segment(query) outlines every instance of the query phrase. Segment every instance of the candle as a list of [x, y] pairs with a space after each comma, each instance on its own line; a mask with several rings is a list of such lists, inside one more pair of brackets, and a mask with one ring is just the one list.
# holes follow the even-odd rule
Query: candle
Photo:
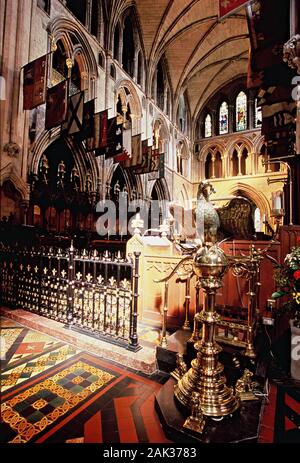
[[272, 193], [272, 209], [274, 209], [279, 210], [283, 208], [282, 201], [282, 193], [281, 191], [277, 191], [277, 192]]

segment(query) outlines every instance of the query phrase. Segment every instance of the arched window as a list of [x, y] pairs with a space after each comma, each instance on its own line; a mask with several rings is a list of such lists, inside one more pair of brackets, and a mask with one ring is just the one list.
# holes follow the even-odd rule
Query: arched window
[[81, 23], [85, 25], [86, 23], [86, 0], [80, 0], [82, 1], [74, 0], [67, 0], [66, 3], [67, 8], [68, 8]]
[[114, 59], [119, 60], [120, 35], [120, 30], [119, 25], [116, 25], [114, 33], [114, 46], [113, 55]]
[[242, 131], [247, 129], [247, 97], [246, 95], [242, 90], [238, 95], [236, 99], [236, 130], [238, 131]]
[[163, 68], [161, 61], [160, 60], [157, 66], [157, 88], [156, 101], [158, 106], [163, 110], [164, 108], [164, 102], [165, 84]]
[[212, 119], [210, 114], [207, 114], [206, 118], [205, 119], [205, 128], [204, 132], [205, 138], [211, 137], [212, 135]]
[[177, 148], [177, 154], [176, 152], [177, 158], [177, 172], [181, 175], [183, 175], [183, 156], [183, 143], [181, 142], [179, 142]]
[[207, 155], [205, 163], [205, 178], [207, 179], [211, 179], [213, 175], [212, 157], [212, 153], [211, 155], [210, 151]]
[[215, 156], [214, 166], [215, 176], [217, 178], [222, 178], [223, 175], [222, 170], [222, 160], [220, 152], [217, 152]]
[[111, 63], [110, 70], [110, 76], [114, 79], [116, 79], [116, 70], [114, 65], [112, 64]]
[[120, 124], [124, 122], [123, 119], [124, 118], [123, 116], [122, 103], [120, 95], [119, 95], [117, 100], [116, 109], [117, 119], [117, 123]]
[[105, 66], [105, 60], [104, 55], [101, 51], [98, 55], [98, 61], [99, 67], [100, 65], [103, 69]]
[[262, 126], [262, 109], [261, 107], [257, 105], [258, 100], [256, 98], [255, 101], [255, 128], [258, 128]]
[[53, 86], [56, 85], [64, 80], [68, 77], [68, 69], [66, 63], [67, 55], [63, 44], [61, 40], [58, 40], [56, 44], [57, 48], [53, 54], [52, 63], [52, 68], [51, 83]]
[[239, 172], [239, 162], [237, 150], [235, 149], [232, 155], [231, 160], [231, 172], [232, 176], [237, 176]]
[[247, 148], [244, 148], [244, 149], [241, 156], [241, 173], [242, 175], [246, 175], [247, 173], [247, 164], [248, 152]]
[[132, 22], [130, 16], [127, 16], [124, 23], [123, 40], [123, 53], [122, 60], [123, 68], [132, 78], [134, 75], [134, 61], [135, 51], [134, 36]]
[[50, 12], [50, 0], [38, 0], [37, 5], [47, 13], [49, 14]]
[[75, 94], [81, 90], [81, 78], [79, 66], [77, 61], [75, 58], [71, 73], [71, 76], [69, 88], [69, 95], [71, 95]]
[[228, 111], [228, 106], [227, 102], [223, 102], [220, 107], [219, 114], [219, 132], [220, 134], [224, 134], [228, 133], [229, 129], [228, 120], [229, 116]]

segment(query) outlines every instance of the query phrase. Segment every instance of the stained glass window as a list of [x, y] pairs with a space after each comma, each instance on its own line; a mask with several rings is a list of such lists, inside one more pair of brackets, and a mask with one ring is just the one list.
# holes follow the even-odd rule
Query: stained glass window
[[220, 107], [219, 116], [219, 132], [220, 134], [224, 134], [228, 133], [228, 104], [225, 102], [223, 102]]
[[257, 98], [255, 101], [255, 127], [257, 128], [262, 126], [262, 108], [259, 106], [257, 106]]
[[210, 113], [209, 115], [208, 113], [205, 119], [205, 138], [211, 137], [212, 135], [212, 121]]
[[245, 93], [244, 92], [240, 92], [237, 97], [236, 102], [236, 130], [238, 131], [242, 131], [247, 129], [247, 97]]

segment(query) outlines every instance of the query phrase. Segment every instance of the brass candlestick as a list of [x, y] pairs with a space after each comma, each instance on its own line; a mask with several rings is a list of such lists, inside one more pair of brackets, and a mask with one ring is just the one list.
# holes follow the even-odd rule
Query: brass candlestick
[[178, 381], [174, 388], [174, 393], [177, 400], [187, 408], [191, 410], [191, 398], [194, 392], [199, 393], [199, 405], [204, 415], [217, 417], [228, 415], [237, 410], [240, 405], [240, 399], [235, 394], [232, 388], [226, 386], [226, 379], [223, 373], [224, 367], [218, 360], [218, 355], [222, 350], [215, 340], [215, 326], [221, 317], [217, 314], [215, 304], [216, 292], [222, 285], [222, 279], [228, 268], [228, 264], [227, 259], [223, 251], [216, 245], [205, 245], [198, 250], [195, 256], [193, 265], [195, 274], [197, 275], [199, 283], [205, 292], [205, 302], [203, 311], [195, 315], [196, 321], [203, 324], [201, 341], [197, 341], [194, 345], [197, 352], [197, 357], [192, 361], [192, 365], [188, 372]]

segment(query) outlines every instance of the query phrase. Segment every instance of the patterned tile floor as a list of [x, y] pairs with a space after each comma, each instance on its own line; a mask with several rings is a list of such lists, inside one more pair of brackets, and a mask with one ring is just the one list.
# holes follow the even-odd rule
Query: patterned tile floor
[[[55, 443], [168, 443], [154, 409], [154, 396], [168, 377], [164, 374], [152, 375], [150, 379], [144, 375], [134, 373], [130, 368], [121, 367], [113, 362], [109, 362], [42, 333], [27, 328], [10, 319], [0, 317], [1, 334], [1, 409], [0, 442], [21, 443], [46, 442]], [[272, 384], [268, 404], [265, 408], [262, 422], [259, 443], [272, 443], [274, 438], [274, 425], [276, 402], [276, 385]], [[148, 336], [145, 328], [144, 338], [150, 343], [157, 344], [157, 333], [152, 332]]]
[[165, 443], [169, 442], [162, 431], [159, 420], [154, 409], [154, 395], [160, 388], [162, 383], [168, 378], [164, 375], [155, 375], [155, 381], [122, 368], [115, 364], [106, 362], [96, 356], [80, 350], [41, 333], [29, 329], [9, 319], [1, 318], [1, 411], [0, 442], [21, 443], [43, 442], [64, 443]]

